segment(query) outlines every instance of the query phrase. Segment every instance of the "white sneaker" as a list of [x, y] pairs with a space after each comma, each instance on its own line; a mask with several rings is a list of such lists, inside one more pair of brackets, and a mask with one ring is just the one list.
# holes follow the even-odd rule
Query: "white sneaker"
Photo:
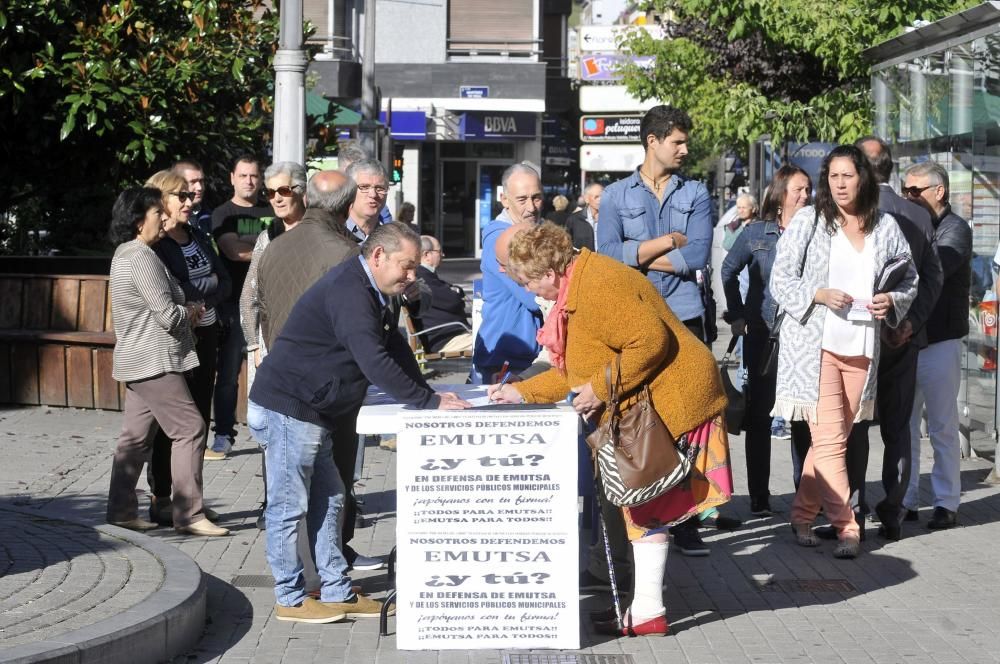
[[215, 434], [213, 442], [211, 446], [212, 451], [224, 454], [228, 454], [231, 450], [233, 446], [233, 442], [230, 436], [223, 434]]

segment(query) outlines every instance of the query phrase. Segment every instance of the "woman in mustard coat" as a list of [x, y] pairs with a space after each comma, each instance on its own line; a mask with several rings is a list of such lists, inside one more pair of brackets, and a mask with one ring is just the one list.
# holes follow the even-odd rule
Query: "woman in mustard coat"
[[[649, 384], [655, 410], [676, 439], [688, 432], [688, 442], [699, 447], [689, 479], [649, 503], [623, 510], [634, 554], [634, 589], [624, 631], [625, 635], [664, 634], [668, 628], [662, 594], [667, 548], [667, 528], [701, 511], [727, 502], [732, 494], [728, 441], [721, 414], [726, 404], [720, 374], [711, 351], [684, 326], [641, 272], [585, 249], [575, 251], [565, 230], [547, 222], [514, 236], [506, 270], [530, 292], [556, 303], [537, 339], [549, 352], [554, 368], [528, 380], [489, 388], [493, 401], [509, 403], [540, 403], [561, 401], [571, 391], [577, 394], [572, 404], [579, 413], [597, 424], [608, 396], [604, 369], [620, 354], [623, 407], [629, 407], [643, 384]], [[613, 620], [594, 624], [598, 631], [620, 634]]]

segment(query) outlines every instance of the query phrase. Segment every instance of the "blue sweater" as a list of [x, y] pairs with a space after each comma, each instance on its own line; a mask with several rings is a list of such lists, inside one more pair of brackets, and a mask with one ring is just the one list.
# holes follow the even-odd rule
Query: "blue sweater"
[[473, 361], [476, 368], [499, 367], [506, 361], [510, 362], [511, 369], [516, 371], [528, 367], [538, 355], [540, 348], [536, 340], [537, 333], [542, 323], [542, 315], [533, 295], [500, 270], [496, 257], [495, 244], [500, 234], [513, 224], [504, 213], [500, 218], [491, 221], [482, 232], [481, 270], [483, 277], [483, 299], [482, 318], [475, 344]]
[[376, 384], [399, 402], [422, 408], [436, 408], [441, 400], [422, 377], [415, 358], [399, 331], [389, 309], [381, 305], [379, 296], [358, 260], [347, 260], [331, 270], [305, 292], [293, 308], [274, 345], [257, 371], [249, 398], [264, 408], [330, 429], [336, 417], [360, 407], [370, 384]]

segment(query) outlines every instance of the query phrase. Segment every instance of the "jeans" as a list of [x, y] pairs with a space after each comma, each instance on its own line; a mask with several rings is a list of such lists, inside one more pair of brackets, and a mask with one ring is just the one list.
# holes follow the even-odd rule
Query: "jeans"
[[220, 339], [216, 381], [214, 396], [214, 410], [215, 422], [214, 433], [235, 436], [236, 411], [239, 375], [245, 355], [245, 345], [237, 308], [231, 303], [224, 303], [216, 309], [224, 326]]
[[250, 400], [248, 411], [248, 426], [265, 453], [269, 500], [265, 509], [266, 528], [266, 554], [275, 582], [276, 602], [282, 606], [297, 606], [306, 599], [303, 565], [297, 553], [298, 523], [305, 516], [310, 548], [321, 583], [321, 602], [341, 602], [352, 598], [351, 581], [347, 574], [348, 565], [341, 551], [341, 522], [344, 513], [345, 487], [333, 460], [333, 433], [323, 428], [261, 407]]

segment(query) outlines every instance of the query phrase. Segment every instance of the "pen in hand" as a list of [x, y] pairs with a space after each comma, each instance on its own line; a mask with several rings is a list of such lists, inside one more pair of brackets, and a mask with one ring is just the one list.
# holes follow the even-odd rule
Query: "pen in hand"
[[509, 361], [505, 361], [502, 366], [499, 374], [501, 377], [496, 389], [493, 393], [495, 394], [498, 393], [509, 380], [511, 376], [511, 373], [509, 369]]

